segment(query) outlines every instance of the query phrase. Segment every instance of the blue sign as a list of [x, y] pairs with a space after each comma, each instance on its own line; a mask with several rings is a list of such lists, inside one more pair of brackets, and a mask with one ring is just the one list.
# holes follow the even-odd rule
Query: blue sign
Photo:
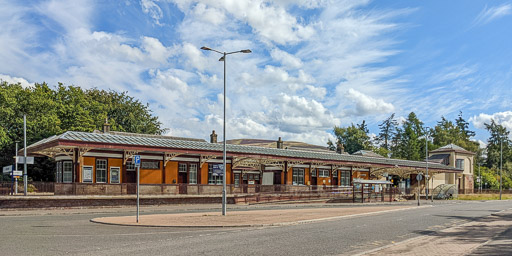
[[219, 164], [216, 164], [212, 166], [212, 175], [215, 176], [223, 176], [223, 165]]
[[140, 167], [141, 160], [140, 155], [135, 155], [133, 159], [134, 159], [135, 168], [136, 167]]

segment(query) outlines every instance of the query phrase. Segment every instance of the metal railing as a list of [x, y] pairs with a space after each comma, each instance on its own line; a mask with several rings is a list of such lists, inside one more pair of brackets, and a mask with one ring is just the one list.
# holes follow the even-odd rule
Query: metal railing
[[[32, 193], [54, 193], [55, 189], [55, 183], [53, 182], [45, 182], [31, 181], [33, 182], [28, 182], [27, 191], [27, 192]], [[14, 194], [15, 190], [15, 186], [13, 182], [0, 182], [0, 195], [10, 195]], [[23, 193], [24, 189], [24, 185], [23, 182], [19, 182], [18, 185], [18, 193]]]

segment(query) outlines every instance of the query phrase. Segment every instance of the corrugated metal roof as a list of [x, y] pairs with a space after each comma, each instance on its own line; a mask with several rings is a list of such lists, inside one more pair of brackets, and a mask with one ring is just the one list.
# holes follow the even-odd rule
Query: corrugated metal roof
[[[105, 143], [136, 146], [159, 147], [173, 149], [214, 151], [223, 152], [223, 144], [219, 143], [211, 143], [199, 141], [181, 140], [166, 138], [154, 138], [132, 135], [128, 136], [116, 134], [100, 133], [93, 133], [69, 131], [60, 135], [51, 137], [40, 141], [27, 147], [28, 149], [55, 141], [67, 140], [68, 141]], [[252, 154], [291, 158], [300, 158], [316, 160], [354, 162], [364, 164], [373, 164], [394, 165], [410, 167], [425, 168], [427, 163], [423, 162], [397, 159], [371, 157], [325, 152], [318, 152], [302, 150], [270, 148], [227, 144], [227, 151], [233, 153]], [[430, 163], [428, 168], [434, 168], [448, 170], [461, 170], [448, 166], [434, 163]]]

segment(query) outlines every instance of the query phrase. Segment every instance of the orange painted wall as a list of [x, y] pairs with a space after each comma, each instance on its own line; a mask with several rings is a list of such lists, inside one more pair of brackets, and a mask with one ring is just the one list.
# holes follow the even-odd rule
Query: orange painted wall
[[369, 172], [367, 171], [354, 171], [353, 174], [352, 178], [355, 179], [353, 178], [369, 179]]
[[291, 185], [293, 182], [293, 168], [289, 168], [287, 174], [287, 185]]
[[[317, 180], [317, 185], [331, 185], [331, 182], [328, 181], [332, 178], [328, 177], [321, 177], [323, 178], [318, 177]], [[325, 184], [324, 182], [325, 179]]]
[[154, 170], [156, 169], [140, 169], [140, 183], [143, 184], [161, 184], [162, 182], [162, 169], [163, 165], [162, 161], [158, 161], [160, 162], [160, 169]]
[[305, 172], [304, 183], [306, 185], [310, 184], [311, 178], [311, 173], [309, 168], [305, 168]]
[[281, 184], [285, 184], [284, 183], [285, 172], [283, 170], [281, 173]]
[[109, 158], [107, 162], [108, 162], [107, 177], [107, 182], [110, 183], [111, 183], [110, 178], [110, 167], [119, 167], [120, 169], [120, 184], [122, 181], [122, 166], [123, 162], [122, 159], [114, 158]]
[[208, 163], [204, 163], [201, 168], [201, 177], [200, 184], [208, 184]]
[[227, 177], [226, 178], [226, 184], [232, 184], [232, 177], [231, 177], [232, 175], [231, 164], [226, 164], [226, 170], [227, 168], [226, 173]]
[[165, 167], [165, 184], [176, 184], [178, 180], [178, 162], [169, 161]]

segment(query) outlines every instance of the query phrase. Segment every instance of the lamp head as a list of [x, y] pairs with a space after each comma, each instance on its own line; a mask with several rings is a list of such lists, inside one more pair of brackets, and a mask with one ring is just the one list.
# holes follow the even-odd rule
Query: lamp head
[[239, 52], [246, 53], [251, 53], [252, 51], [248, 49], [244, 49], [246, 50], [242, 50]]
[[211, 51], [212, 49], [204, 46], [199, 49]]

